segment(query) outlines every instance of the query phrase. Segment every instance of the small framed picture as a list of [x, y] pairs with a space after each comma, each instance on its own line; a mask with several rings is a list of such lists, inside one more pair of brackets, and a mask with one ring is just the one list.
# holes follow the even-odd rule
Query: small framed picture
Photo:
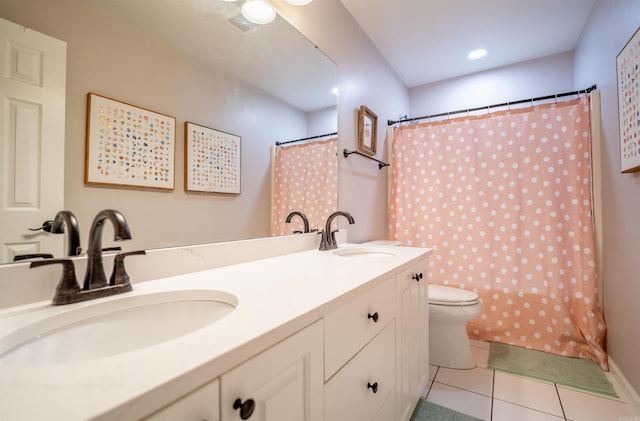
[[370, 155], [376, 155], [377, 123], [377, 115], [363, 104], [359, 111], [358, 136], [358, 148], [360, 151]]
[[240, 136], [224, 132], [189, 122], [185, 122], [185, 190], [195, 192], [240, 194], [240, 166], [241, 140]]

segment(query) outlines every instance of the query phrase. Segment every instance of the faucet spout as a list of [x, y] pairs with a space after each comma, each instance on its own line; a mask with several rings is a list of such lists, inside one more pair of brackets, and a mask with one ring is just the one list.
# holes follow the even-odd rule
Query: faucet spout
[[102, 260], [102, 231], [104, 227], [104, 221], [110, 220], [114, 228], [114, 240], [117, 241], [131, 239], [131, 236], [128, 224], [124, 216], [119, 211], [111, 209], [101, 211], [97, 214], [91, 226], [89, 236], [87, 268], [84, 280], [83, 290], [88, 290], [107, 286], [107, 282]]
[[62, 210], [57, 213], [52, 224], [51, 232], [56, 234], [65, 233], [65, 224], [67, 229], [68, 239], [67, 237], [68, 245], [68, 256], [79, 256], [81, 252], [79, 233], [79, 227], [78, 222], [74, 214], [70, 211], [66, 210]]
[[299, 211], [294, 211], [290, 213], [289, 213], [286, 219], [286, 223], [290, 223], [294, 216], [298, 216], [302, 219], [304, 227], [304, 233], [309, 233], [309, 223], [308, 219], [305, 214]]
[[339, 216], [344, 216], [348, 220], [349, 224], [354, 224], [355, 222], [354, 218], [348, 212], [340, 211], [336, 211], [329, 216], [326, 222], [325, 229], [323, 234], [323, 238], [320, 245], [320, 250], [329, 250], [336, 249], [337, 245], [335, 237], [335, 232], [331, 230], [331, 225], [334, 219]]

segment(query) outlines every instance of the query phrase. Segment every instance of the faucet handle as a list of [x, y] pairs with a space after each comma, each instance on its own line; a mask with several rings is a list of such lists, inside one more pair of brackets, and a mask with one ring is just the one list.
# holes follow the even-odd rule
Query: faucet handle
[[109, 285], [130, 284], [130, 278], [125, 269], [124, 262], [125, 257], [133, 255], [144, 255], [146, 254], [145, 250], [137, 250], [139, 251], [134, 251], [122, 253], [117, 254], [114, 259], [113, 271], [110, 278]]
[[56, 292], [52, 301], [53, 305], [67, 304], [70, 302], [70, 298], [78, 294], [81, 290], [76, 277], [74, 263], [68, 259], [51, 259], [47, 260], [34, 261], [30, 263], [30, 268], [40, 267], [41, 266], [55, 264], [62, 264], [63, 268], [62, 274], [59, 282], [56, 288]]

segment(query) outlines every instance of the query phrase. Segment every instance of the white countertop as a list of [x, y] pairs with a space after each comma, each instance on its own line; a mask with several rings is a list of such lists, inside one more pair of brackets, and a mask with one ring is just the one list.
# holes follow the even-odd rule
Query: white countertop
[[[0, 420], [16, 420], [137, 419], [202, 385], [322, 317], [357, 294], [378, 284], [430, 254], [431, 250], [422, 248], [394, 247], [397, 255], [381, 258], [343, 257], [315, 250], [296, 253], [184, 275], [170, 277], [134, 284], [134, 291], [125, 295], [146, 294], [153, 292], [183, 290], [218, 290], [234, 295], [238, 301], [237, 307], [227, 316], [213, 324], [181, 337], [149, 347], [104, 358], [66, 364], [33, 366], [6, 364], [0, 358]], [[0, 325], [2, 335], [40, 319], [81, 306], [92, 305], [88, 302], [55, 307], [46, 302], [0, 310]], [[99, 300], [118, 300], [118, 295]], [[158, 329], [162, 329], [162, 320], [158, 320]]]

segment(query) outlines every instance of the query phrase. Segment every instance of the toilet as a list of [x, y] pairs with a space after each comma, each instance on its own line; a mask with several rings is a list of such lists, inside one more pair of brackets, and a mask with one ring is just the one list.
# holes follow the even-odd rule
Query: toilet
[[482, 307], [477, 294], [470, 291], [439, 285], [429, 284], [429, 364], [456, 369], [470, 369], [476, 366], [466, 329], [466, 323], [480, 315]]

